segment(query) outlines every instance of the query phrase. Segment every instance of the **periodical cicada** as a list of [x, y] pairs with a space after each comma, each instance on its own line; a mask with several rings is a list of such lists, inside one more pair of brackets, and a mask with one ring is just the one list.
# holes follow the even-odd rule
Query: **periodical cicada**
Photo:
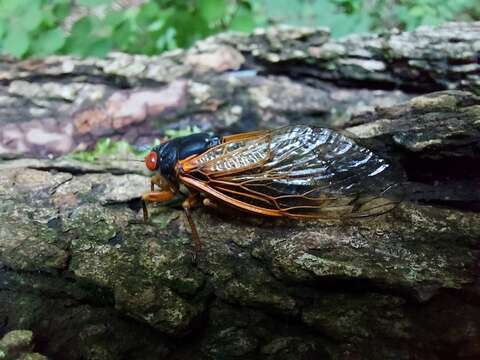
[[387, 161], [348, 137], [331, 129], [307, 126], [288, 126], [273, 130], [258, 131], [222, 137], [202, 133], [174, 139], [155, 147], [145, 158], [146, 168], [157, 173], [151, 178], [151, 190], [142, 196], [144, 220], [148, 220], [146, 202], [162, 202], [171, 200], [180, 190], [180, 186], [184, 185], [189, 193], [182, 205], [191, 228], [196, 252], [200, 247], [200, 239], [191, 216], [191, 209], [200, 204], [216, 207], [224, 205], [248, 213], [270, 217], [309, 218], [352, 218], [382, 214], [394, 207], [397, 202], [381, 197], [391, 185], [386, 175], [391, 166]]

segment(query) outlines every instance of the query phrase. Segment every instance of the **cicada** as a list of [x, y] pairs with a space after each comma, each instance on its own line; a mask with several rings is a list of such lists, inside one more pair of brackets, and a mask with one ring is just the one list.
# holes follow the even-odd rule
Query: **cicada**
[[200, 239], [191, 215], [191, 208], [201, 204], [218, 208], [224, 206], [252, 214], [270, 217], [284, 217], [302, 219], [314, 218], [337, 219], [369, 216], [381, 214], [391, 209], [397, 202], [391, 199], [379, 201], [392, 183], [386, 175], [390, 167], [388, 162], [367, 148], [356, 143], [353, 139], [331, 129], [306, 126], [286, 126], [278, 129], [237, 134], [223, 137], [202, 133], [174, 139], [153, 148], [144, 160], [148, 169], [156, 172], [151, 181], [151, 190], [142, 196], [144, 220], [148, 220], [147, 202], [163, 202], [171, 200], [181, 191], [181, 185], [188, 190], [183, 207], [191, 229], [196, 251], [200, 249]]

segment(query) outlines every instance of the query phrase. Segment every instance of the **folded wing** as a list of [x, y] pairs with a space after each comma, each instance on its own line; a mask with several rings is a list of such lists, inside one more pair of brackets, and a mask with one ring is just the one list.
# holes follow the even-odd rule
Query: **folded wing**
[[254, 132], [251, 136], [234, 138], [182, 163], [184, 171], [180, 178], [188, 186], [194, 187], [206, 195], [241, 209], [272, 216], [307, 217], [323, 217], [327, 218], [368, 216], [383, 213], [389, 210], [395, 205], [396, 201], [385, 197], [385, 193], [394, 185], [387, 177], [390, 166], [386, 161], [371, 151], [357, 144], [351, 139], [330, 129], [305, 126], [291, 126], [264, 132]]

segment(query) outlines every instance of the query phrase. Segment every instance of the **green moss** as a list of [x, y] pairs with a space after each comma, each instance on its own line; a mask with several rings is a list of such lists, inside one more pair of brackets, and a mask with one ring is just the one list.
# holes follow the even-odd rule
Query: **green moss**
[[191, 303], [174, 293], [170, 288], [155, 284], [151, 284], [145, 279], [139, 279], [136, 275], [123, 279], [122, 283], [115, 286], [115, 305], [116, 309], [128, 314], [133, 317], [147, 323], [151, 326], [164, 332], [171, 334], [180, 334], [187, 330], [191, 321], [203, 311], [203, 303]]
[[325, 332], [338, 339], [349, 340], [353, 340], [356, 338], [362, 338], [366, 339], [379, 337], [384, 338], [402, 338], [409, 337], [410, 329], [411, 324], [407, 318], [402, 307], [404, 302], [402, 299], [392, 296], [376, 294], [359, 294], [350, 293], [346, 294], [326, 294], [318, 298], [312, 306], [306, 308], [302, 314], [302, 318], [305, 323]]
[[0, 261], [13, 269], [30, 270], [59, 269], [63, 268], [66, 264], [68, 253], [58, 246], [58, 235], [56, 231], [43, 224], [31, 223], [20, 223], [7, 220], [3, 222], [0, 228], [0, 238], [4, 240], [0, 244]]
[[154, 241], [148, 239], [139, 244], [138, 257], [139, 264], [149, 276], [149, 277], [166, 285], [180, 293], [192, 295], [196, 293], [204, 284], [204, 274], [195, 267], [194, 268], [192, 254], [185, 246], [185, 242], [190, 242], [190, 239], [172, 237], [162, 242]]
[[75, 238], [72, 242], [73, 248], [83, 248], [86, 246], [92, 246], [95, 244], [104, 244], [116, 235], [117, 229], [115, 225], [115, 213], [109, 211], [103, 207], [97, 204], [92, 204], [79, 207], [72, 213], [70, 217], [66, 218], [64, 222], [64, 231], [68, 233], [70, 237]]
[[4, 349], [5, 352], [16, 351], [28, 350], [32, 343], [32, 339], [33, 335], [31, 331], [27, 330], [15, 330], [11, 331], [4, 335], [2, 339], [0, 339], [0, 348]]
[[246, 274], [245, 278], [241, 277], [230, 280], [217, 290], [217, 294], [226, 301], [246, 306], [252, 306], [290, 313], [295, 313], [296, 302], [292, 297], [288, 296], [284, 290], [270, 278], [266, 278], [264, 274], [257, 273], [258, 276], [251, 274]]
[[360, 267], [347, 261], [328, 259], [316, 256], [311, 254], [306, 253], [297, 258], [295, 262], [303, 268], [307, 269], [311, 271], [318, 276], [329, 276], [333, 275], [350, 277], [355, 278], [360, 277], [363, 273], [363, 269]]
[[468, 107], [464, 109], [463, 108], [463, 113], [467, 115], [469, 119], [472, 119], [473, 125], [478, 129], [480, 129], [480, 105], [476, 105]]
[[181, 216], [181, 212], [172, 210], [173, 209], [163, 206], [155, 206], [157, 207], [150, 206], [149, 210], [150, 214], [150, 222], [158, 229], [164, 229], [173, 221]]

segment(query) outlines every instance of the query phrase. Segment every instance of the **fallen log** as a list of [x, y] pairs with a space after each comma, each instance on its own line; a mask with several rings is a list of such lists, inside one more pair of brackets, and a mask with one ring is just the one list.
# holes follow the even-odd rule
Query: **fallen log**
[[[0, 166], [0, 335], [15, 329], [33, 330], [35, 351], [53, 358], [245, 358], [290, 359], [363, 357], [474, 358], [479, 355], [480, 308], [478, 240], [480, 236], [479, 181], [480, 98], [468, 90], [479, 79], [472, 73], [468, 85], [451, 74], [438, 74], [426, 66], [439, 52], [426, 51], [444, 43], [445, 37], [472, 50], [478, 25], [454, 24], [438, 29], [423, 29], [414, 33], [364, 37], [359, 40], [328, 41], [324, 30], [272, 31], [240, 38], [236, 35], [222, 35], [199, 44], [196, 48], [151, 59], [119, 54], [103, 60], [56, 58], [18, 63], [2, 61], [0, 76], [4, 103], [16, 105], [3, 107], [0, 144], [5, 155]], [[154, 207], [151, 224], [141, 224], [139, 194], [150, 185], [142, 169], [120, 163], [88, 164], [66, 157], [51, 159], [28, 157], [31, 152], [60, 154], [89, 145], [101, 136], [121, 135], [141, 145], [171, 127], [196, 124], [203, 129], [222, 132], [300, 122], [335, 126], [401, 167], [406, 175], [400, 179], [408, 197], [390, 212], [371, 218], [339, 222], [258, 219], [199, 209], [193, 215], [205, 247], [194, 263], [189, 231], [178, 207]], [[385, 49], [372, 46], [375, 41], [421, 38], [421, 47], [411, 46], [412, 60], [352, 82], [363, 90], [342, 87], [349, 81], [345, 57], [364, 52], [365, 62], [373, 56], [364, 49], [378, 48], [377, 61]], [[342, 71], [328, 71], [310, 60], [342, 45], [349, 49], [342, 59], [321, 60], [341, 65]], [[395, 90], [385, 88], [385, 83], [400, 81], [415, 69], [423, 55], [427, 75]], [[293, 63], [316, 72], [313, 80], [300, 79]], [[59, 135], [42, 144], [31, 142], [39, 132]], [[454, 51], [452, 45], [442, 48], [451, 59], [469, 58]], [[415, 97], [416, 93], [445, 88], [457, 88]], [[282, 78], [268, 69], [283, 67]], [[307, 57], [299, 56], [301, 47], [311, 50]], [[150, 135], [157, 116], [161, 126]], [[361, 98], [366, 99], [361, 111], [355, 111]], [[245, 77], [240, 71], [258, 71]], [[205, 64], [216, 64], [214, 69], [204, 69]], [[127, 73], [142, 64], [136, 73]]]

